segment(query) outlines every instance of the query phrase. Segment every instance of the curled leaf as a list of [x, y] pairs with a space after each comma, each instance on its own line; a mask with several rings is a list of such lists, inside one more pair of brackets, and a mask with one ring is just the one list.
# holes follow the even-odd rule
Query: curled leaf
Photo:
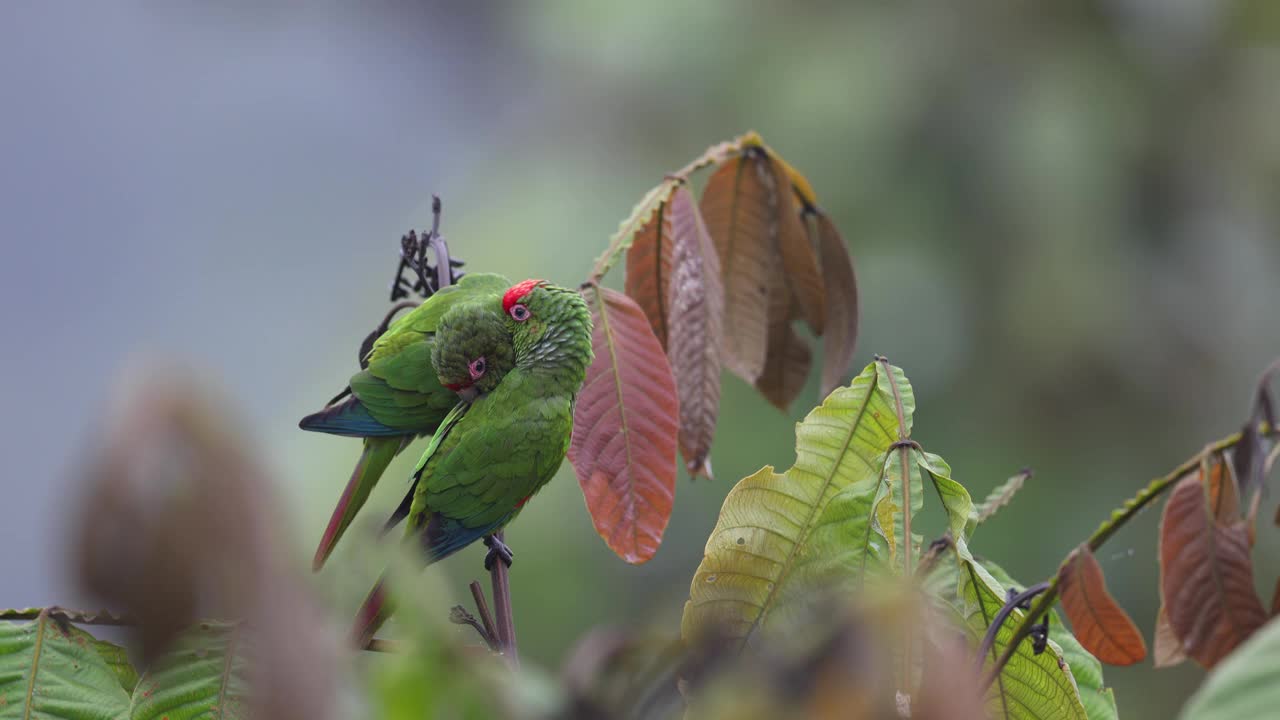
[[754, 383], [764, 369], [767, 349], [768, 313], [771, 276], [781, 271], [773, 265], [776, 258], [776, 226], [773, 222], [777, 204], [777, 197], [768, 165], [745, 155], [739, 155], [722, 164], [709, 179], [699, 203], [702, 215], [716, 248], [724, 282], [725, 300], [724, 327], [724, 362], [730, 370], [749, 383]]
[[[670, 200], [659, 205], [648, 220], [635, 235], [626, 256], [625, 277], [624, 286], [626, 294], [636, 301], [649, 319], [655, 335], [665, 350], [668, 342], [668, 319], [671, 314], [669, 306], [671, 294], [674, 250], [674, 244]], [[679, 191], [689, 194], [682, 186]]]
[[811, 232], [815, 235], [819, 253], [826, 301], [821, 391], [824, 395], [842, 383], [854, 355], [859, 321], [859, 309], [856, 279], [851, 257], [847, 245], [829, 217], [820, 213], [814, 218]]
[[671, 514], [674, 494], [678, 407], [674, 379], [665, 354], [641, 308], [626, 295], [607, 288], [588, 286], [583, 292], [592, 311], [594, 360], [578, 397], [568, 457], [578, 477], [595, 529], [615, 553], [632, 564], [648, 561], [656, 553]]
[[1256, 593], [1247, 531], [1242, 521], [1226, 525], [1214, 521], [1209, 511], [1201, 478], [1192, 476], [1179, 481], [1166, 505], [1160, 527], [1161, 592], [1170, 625], [1188, 656], [1207, 667], [1213, 666], [1247, 638], [1265, 622], [1266, 614]]
[[772, 185], [774, 196], [774, 222], [776, 226], [776, 242], [789, 294], [794, 298], [800, 313], [817, 335], [822, 335], [825, 329], [826, 297], [824, 282], [815, 248], [811, 240], [795, 194], [792, 189], [786, 168], [776, 155], [769, 153], [767, 159], [769, 173], [765, 180]]
[[1075, 636], [1088, 651], [1103, 662], [1114, 665], [1130, 665], [1143, 659], [1146, 655], [1145, 641], [1133, 621], [1108, 592], [1101, 567], [1086, 544], [1075, 550], [1059, 572], [1059, 589], [1063, 608], [1072, 625]]
[[718, 257], [697, 206], [688, 190], [682, 187], [673, 194], [664, 217], [670, 219], [673, 250], [673, 268], [671, 274], [669, 310], [670, 337], [667, 345], [679, 401], [679, 447], [691, 477], [711, 476], [710, 452], [719, 410], [724, 293]]
[[799, 310], [797, 303], [786, 287], [781, 275], [774, 275], [771, 281], [768, 312], [768, 341], [765, 367], [755, 382], [755, 386], [768, 401], [780, 410], [786, 411], [803, 388], [811, 366], [811, 354], [807, 340], [798, 335], [793, 326]]

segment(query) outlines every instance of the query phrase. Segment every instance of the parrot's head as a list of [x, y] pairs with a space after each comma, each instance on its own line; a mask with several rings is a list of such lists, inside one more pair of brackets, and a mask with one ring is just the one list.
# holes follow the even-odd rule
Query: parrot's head
[[502, 307], [515, 350], [517, 366], [526, 367], [566, 367], [580, 368], [583, 374], [592, 357], [591, 341], [592, 325], [590, 313], [581, 294], [574, 290], [550, 284], [541, 280], [526, 280], [509, 288], [502, 298]]
[[432, 361], [441, 384], [469, 402], [481, 394], [491, 391], [515, 365], [515, 355], [508, 324], [491, 307], [480, 304], [466, 304], [450, 310], [441, 318], [432, 348]]

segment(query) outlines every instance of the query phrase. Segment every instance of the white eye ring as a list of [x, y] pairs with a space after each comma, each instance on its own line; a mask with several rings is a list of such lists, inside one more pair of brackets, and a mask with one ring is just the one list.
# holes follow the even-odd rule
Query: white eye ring
[[531, 316], [528, 310], [523, 304], [514, 304], [509, 311], [510, 316], [518, 322], [524, 322]]

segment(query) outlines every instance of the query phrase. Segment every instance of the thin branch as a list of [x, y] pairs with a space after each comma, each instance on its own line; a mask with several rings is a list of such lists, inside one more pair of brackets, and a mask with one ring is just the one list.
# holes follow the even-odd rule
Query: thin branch
[[497, 629], [482, 588], [478, 581], [472, 581], [469, 586], [484, 628], [485, 634], [493, 640], [492, 650], [499, 651], [499, 642]]
[[[511, 603], [509, 579], [509, 570], [505, 562], [498, 560], [493, 562], [490, 572], [498, 639], [502, 651], [513, 669], [519, 669], [519, 659]], [[500, 531], [493, 535], [500, 543], [503, 539], [504, 532]]]
[[[1152, 481], [1118, 510], [1091, 535], [1087, 542], [1090, 551], [1096, 552], [1109, 538], [1146, 506], [1175, 485], [1185, 477], [1199, 470], [1203, 457], [1230, 449], [1242, 440], [1242, 433], [1237, 432], [1211, 444], [1168, 474]], [[1047, 587], [1016, 628], [1009, 643], [1001, 655], [983, 678], [981, 686], [983, 694], [989, 688], [1015, 653], [1018, 645], [1031, 634], [1035, 619], [1045, 614], [1059, 595], [1059, 573], [1055, 572]], [[1268, 437], [1276, 435], [1276, 428], [1263, 424], [1259, 429], [1260, 435]], [[1071, 559], [1069, 553], [1060, 564], [1059, 571]]]

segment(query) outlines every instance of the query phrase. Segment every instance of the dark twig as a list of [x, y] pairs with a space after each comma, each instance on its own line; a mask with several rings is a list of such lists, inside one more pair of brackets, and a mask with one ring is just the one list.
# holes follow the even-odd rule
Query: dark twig
[[1019, 593], [1012, 593], [1004, 605], [997, 614], [985, 634], [976, 657], [979, 672], [986, 658], [991, 651], [999, 631], [1008, 617], [1015, 609], [1030, 610], [1029, 601], [1036, 596], [1047, 591], [1050, 587], [1050, 582], [1042, 582]]
[[[513, 669], [519, 669], [519, 658], [510, 598], [509, 570], [505, 562], [493, 562], [490, 569], [492, 591], [494, 598], [494, 608], [496, 615], [497, 635], [502, 651]], [[503, 539], [503, 532], [499, 531], [493, 535], [500, 543]]]
[[[392, 321], [398, 313], [404, 310], [417, 307], [418, 303], [413, 301], [400, 301], [393, 305], [385, 315], [382, 321], [362, 342], [359, 351], [358, 361], [362, 369], [366, 369], [368, 365], [368, 357], [376, 340], [387, 331]], [[328, 404], [331, 404], [342, 397], [341, 394]]]
[[498, 634], [495, 623], [482, 588], [478, 581], [472, 581], [469, 586], [486, 634], [493, 642], [491, 647], [495, 652], [499, 651], [498, 642]]

